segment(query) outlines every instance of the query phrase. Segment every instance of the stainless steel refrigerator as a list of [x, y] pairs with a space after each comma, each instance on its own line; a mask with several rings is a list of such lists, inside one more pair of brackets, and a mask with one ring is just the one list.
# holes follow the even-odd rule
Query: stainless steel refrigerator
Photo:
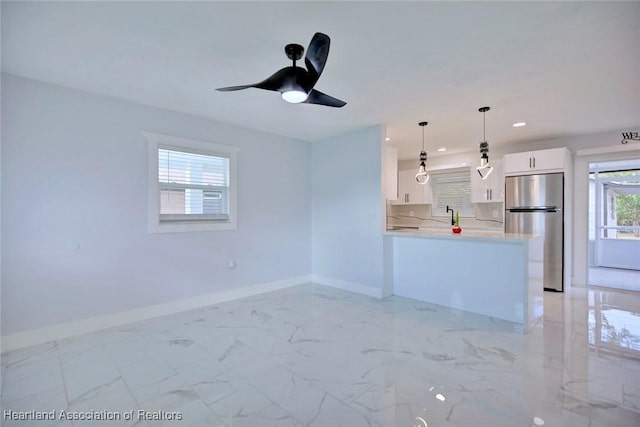
[[505, 233], [512, 233], [536, 234], [544, 237], [544, 273], [543, 277], [544, 289], [562, 292], [564, 288], [564, 226], [563, 215], [564, 177], [563, 173], [505, 177]]

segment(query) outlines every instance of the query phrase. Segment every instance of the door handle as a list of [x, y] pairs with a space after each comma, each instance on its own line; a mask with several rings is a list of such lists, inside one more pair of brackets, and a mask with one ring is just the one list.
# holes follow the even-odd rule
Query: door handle
[[535, 161], [535, 157], [533, 157], [533, 165], [534, 169], [536, 166]]
[[492, 200], [492, 189], [489, 189], [489, 200]]
[[529, 161], [529, 167], [532, 168], [532, 159], [530, 156]]

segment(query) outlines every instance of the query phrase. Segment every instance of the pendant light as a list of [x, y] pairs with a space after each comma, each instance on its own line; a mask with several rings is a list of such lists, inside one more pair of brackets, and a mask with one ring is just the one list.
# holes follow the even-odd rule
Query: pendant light
[[418, 184], [425, 185], [429, 181], [430, 177], [426, 170], [427, 153], [424, 148], [424, 128], [429, 122], [420, 122], [419, 124], [422, 128], [422, 150], [420, 153], [420, 159], [419, 170], [415, 177]]
[[482, 180], [486, 180], [493, 170], [493, 167], [489, 165], [489, 145], [486, 139], [485, 133], [486, 127], [485, 116], [486, 112], [490, 110], [489, 106], [479, 108], [479, 112], [483, 113], [483, 141], [479, 145], [481, 157], [480, 161], [480, 165], [476, 168]]

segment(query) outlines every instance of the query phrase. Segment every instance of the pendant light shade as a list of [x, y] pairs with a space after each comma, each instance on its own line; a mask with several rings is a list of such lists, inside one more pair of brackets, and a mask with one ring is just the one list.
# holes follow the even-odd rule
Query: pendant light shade
[[426, 169], [427, 153], [424, 148], [424, 128], [429, 122], [420, 122], [419, 124], [422, 128], [422, 150], [420, 153], [419, 164], [419, 168], [418, 172], [415, 177], [418, 184], [425, 185], [429, 181], [430, 177]]
[[480, 161], [480, 165], [476, 168], [482, 180], [486, 180], [493, 171], [493, 167], [489, 163], [489, 145], [486, 140], [485, 131], [486, 130], [485, 113], [491, 109], [487, 106], [485, 107], [481, 107], [478, 111], [483, 113], [483, 141], [479, 145], [481, 157]]

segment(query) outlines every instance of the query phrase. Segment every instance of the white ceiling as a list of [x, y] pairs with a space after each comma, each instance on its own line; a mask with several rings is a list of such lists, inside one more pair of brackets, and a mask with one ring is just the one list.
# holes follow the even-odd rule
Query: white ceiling
[[[222, 2], [2, 2], [2, 71], [23, 76], [310, 141], [319, 140], [375, 124], [385, 124], [393, 143], [400, 147], [400, 158], [415, 158], [423, 140], [418, 121], [430, 121], [424, 133], [431, 156], [439, 146], [447, 146], [448, 153], [475, 150], [482, 136], [481, 106], [492, 106], [487, 115], [487, 138], [493, 148], [500, 145], [623, 129], [640, 126], [640, 2]], [[216, 87], [253, 83], [290, 64], [282, 49], [287, 42], [307, 45], [314, 32], [328, 33], [332, 40], [328, 64], [315, 88], [349, 103], [342, 109], [284, 103], [277, 93], [252, 89], [229, 93], [215, 92]], [[527, 121], [526, 128], [512, 128], [515, 121]]]

